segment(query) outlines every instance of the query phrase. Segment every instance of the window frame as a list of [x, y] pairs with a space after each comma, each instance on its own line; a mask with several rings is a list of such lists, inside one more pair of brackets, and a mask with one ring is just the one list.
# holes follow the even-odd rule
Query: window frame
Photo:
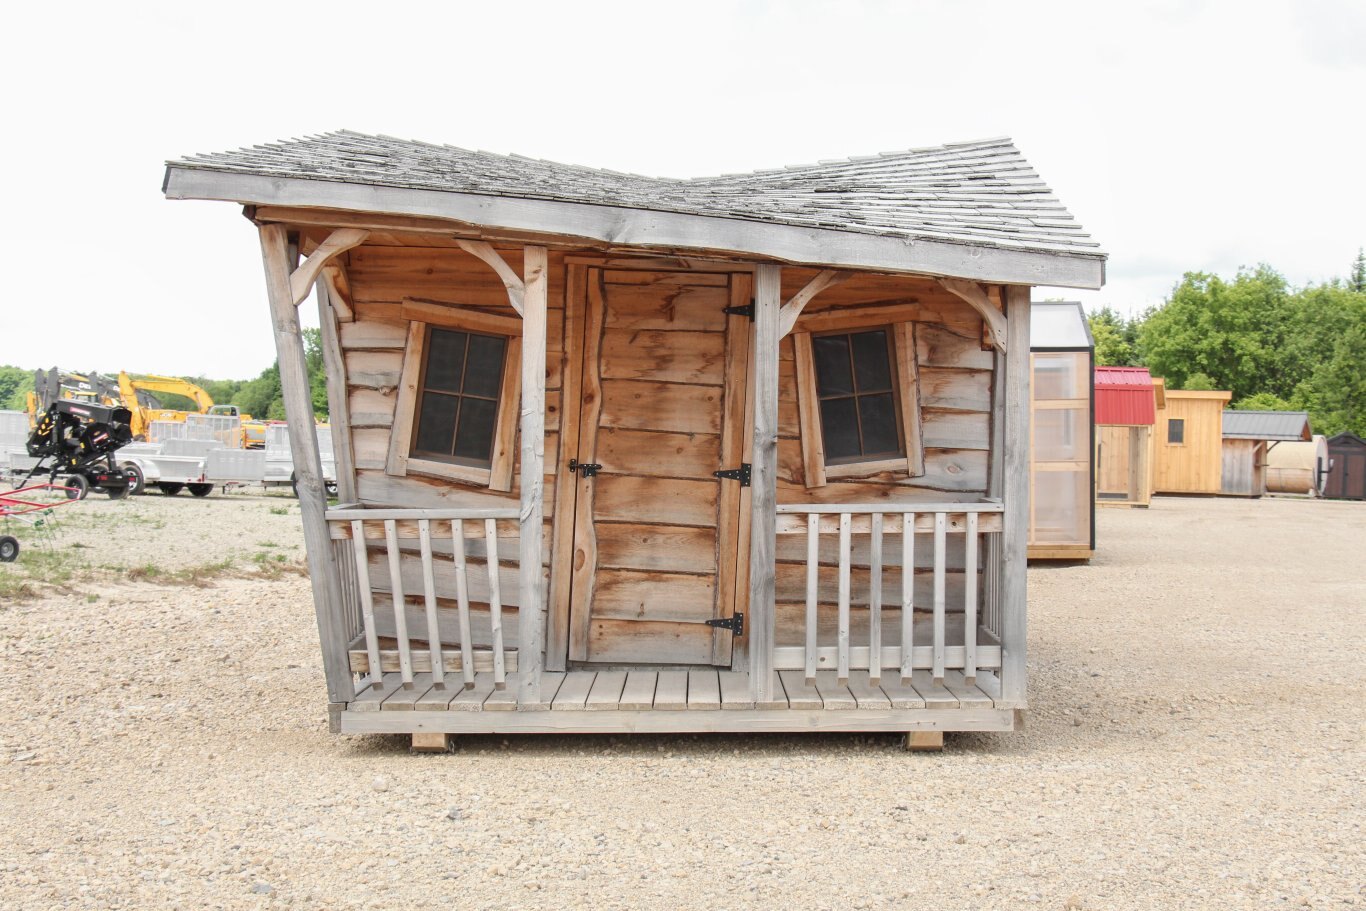
[[[1185, 418], [1167, 418], [1167, 436], [1166, 445], [1171, 446], [1185, 446]], [[1180, 440], [1176, 441], [1172, 441], [1172, 433], [1173, 425], [1179, 426], [1180, 430]]]
[[[884, 316], [823, 328], [819, 331], [795, 331], [791, 334], [795, 359], [799, 421], [805, 486], [811, 488], [824, 486], [829, 479], [868, 477], [885, 472], [906, 472], [910, 478], [925, 475], [921, 422], [920, 390], [914, 322], [887, 322]], [[883, 456], [827, 464], [812, 340], [816, 336], [853, 334], [885, 328], [889, 337], [889, 365], [892, 376], [892, 391], [898, 423], [897, 431], [905, 452], [893, 458]]]
[[[417, 475], [481, 486], [493, 491], [511, 492], [516, 453], [517, 418], [521, 392], [521, 320], [461, 305], [407, 298], [400, 305], [400, 316], [409, 323], [385, 474], [397, 477]], [[488, 468], [412, 455], [430, 336], [433, 328], [505, 338], [504, 360], [498, 395], [490, 464]]]

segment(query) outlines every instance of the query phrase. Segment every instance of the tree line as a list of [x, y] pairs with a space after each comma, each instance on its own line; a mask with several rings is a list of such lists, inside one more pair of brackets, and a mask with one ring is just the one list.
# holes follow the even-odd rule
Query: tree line
[[1187, 272], [1166, 301], [1129, 320], [1108, 306], [1089, 315], [1098, 365], [1144, 366], [1174, 389], [1215, 389], [1232, 391], [1234, 409], [1308, 411], [1314, 432], [1332, 435], [1346, 430], [1366, 437], [1366, 251], [1358, 254], [1348, 278], [1294, 288], [1269, 265], [1240, 270], [1230, 281], [1205, 272]]

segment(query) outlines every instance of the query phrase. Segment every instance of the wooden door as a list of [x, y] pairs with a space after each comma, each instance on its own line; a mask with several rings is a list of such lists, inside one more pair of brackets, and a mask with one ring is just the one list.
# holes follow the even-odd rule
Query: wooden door
[[732, 633], [706, 624], [711, 619], [730, 616], [736, 608], [736, 572], [739, 537], [740, 483], [716, 478], [715, 471], [740, 466], [749, 332], [748, 318], [726, 313], [744, 279], [721, 273], [609, 270], [587, 270], [582, 313], [584, 333], [577, 453], [564, 452], [561, 459], [599, 466], [590, 478], [577, 471], [571, 565], [557, 570], [569, 574], [569, 660], [613, 664], [730, 664]]

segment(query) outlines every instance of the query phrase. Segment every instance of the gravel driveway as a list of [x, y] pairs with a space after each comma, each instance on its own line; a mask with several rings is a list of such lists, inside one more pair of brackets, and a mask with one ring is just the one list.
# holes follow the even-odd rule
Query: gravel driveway
[[[892, 735], [762, 735], [464, 738], [453, 756], [409, 755], [404, 738], [341, 738], [325, 733], [324, 689], [306, 580], [223, 577], [206, 588], [96, 579], [72, 582], [69, 592], [0, 606], [5, 687], [0, 688], [0, 908], [50, 908], [626, 908], [1231, 909], [1366, 906], [1366, 669], [1365, 508], [1359, 504], [1162, 498], [1149, 510], [1100, 510], [1100, 555], [1089, 565], [1030, 569], [1031, 710], [1024, 733], [949, 736], [943, 754], [906, 754]], [[261, 540], [297, 547], [298, 510], [238, 497], [134, 501], [167, 554], [249, 552]], [[111, 512], [126, 504], [93, 502], [90, 509]]]

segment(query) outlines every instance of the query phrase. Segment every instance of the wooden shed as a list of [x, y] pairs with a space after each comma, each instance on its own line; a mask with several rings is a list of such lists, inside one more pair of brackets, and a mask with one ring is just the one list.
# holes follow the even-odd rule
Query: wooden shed
[[1165, 407], [1165, 395], [1163, 385], [1154, 381], [1146, 367], [1096, 367], [1094, 380], [1096, 438], [1096, 500], [1099, 505], [1148, 507], [1151, 501], [1153, 480], [1153, 433], [1157, 412]]
[[1330, 465], [1324, 490], [1325, 498], [1366, 500], [1366, 441], [1352, 433], [1343, 432], [1328, 439], [1328, 451]]
[[[346, 132], [170, 162], [164, 187], [167, 197], [238, 202], [259, 233], [289, 424], [334, 731], [407, 734], [432, 747], [461, 732], [899, 730], [932, 747], [946, 730], [1014, 730], [1025, 702], [1025, 550], [1028, 531], [1030, 290], [1034, 284], [1094, 288], [1103, 284], [1104, 257], [1006, 139], [705, 179], [651, 178]], [[324, 500], [296, 308], [317, 288], [341, 505]]]
[[1283, 442], [1309, 442], [1312, 437], [1308, 416], [1306, 412], [1250, 411], [1229, 410], [1223, 413], [1222, 424], [1221, 495], [1258, 498], [1267, 492], [1267, 463], [1269, 449]]
[[1194, 494], [1218, 495], [1221, 491], [1222, 465], [1222, 416], [1232, 394], [1227, 391], [1198, 391], [1165, 389], [1166, 408], [1156, 414], [1153, 465], [1153, 489], [1155, 493]]
[[1028, 555], [1029, 559], [1086, 560], [1094, 554], [1094, 397], [1093, 393], [1094, 343], [1083, 306], [1075, 302], [1034, 302], [1031, 319], [1031, 399], [1032, 427], [1030, 467], [1031, 479]]

